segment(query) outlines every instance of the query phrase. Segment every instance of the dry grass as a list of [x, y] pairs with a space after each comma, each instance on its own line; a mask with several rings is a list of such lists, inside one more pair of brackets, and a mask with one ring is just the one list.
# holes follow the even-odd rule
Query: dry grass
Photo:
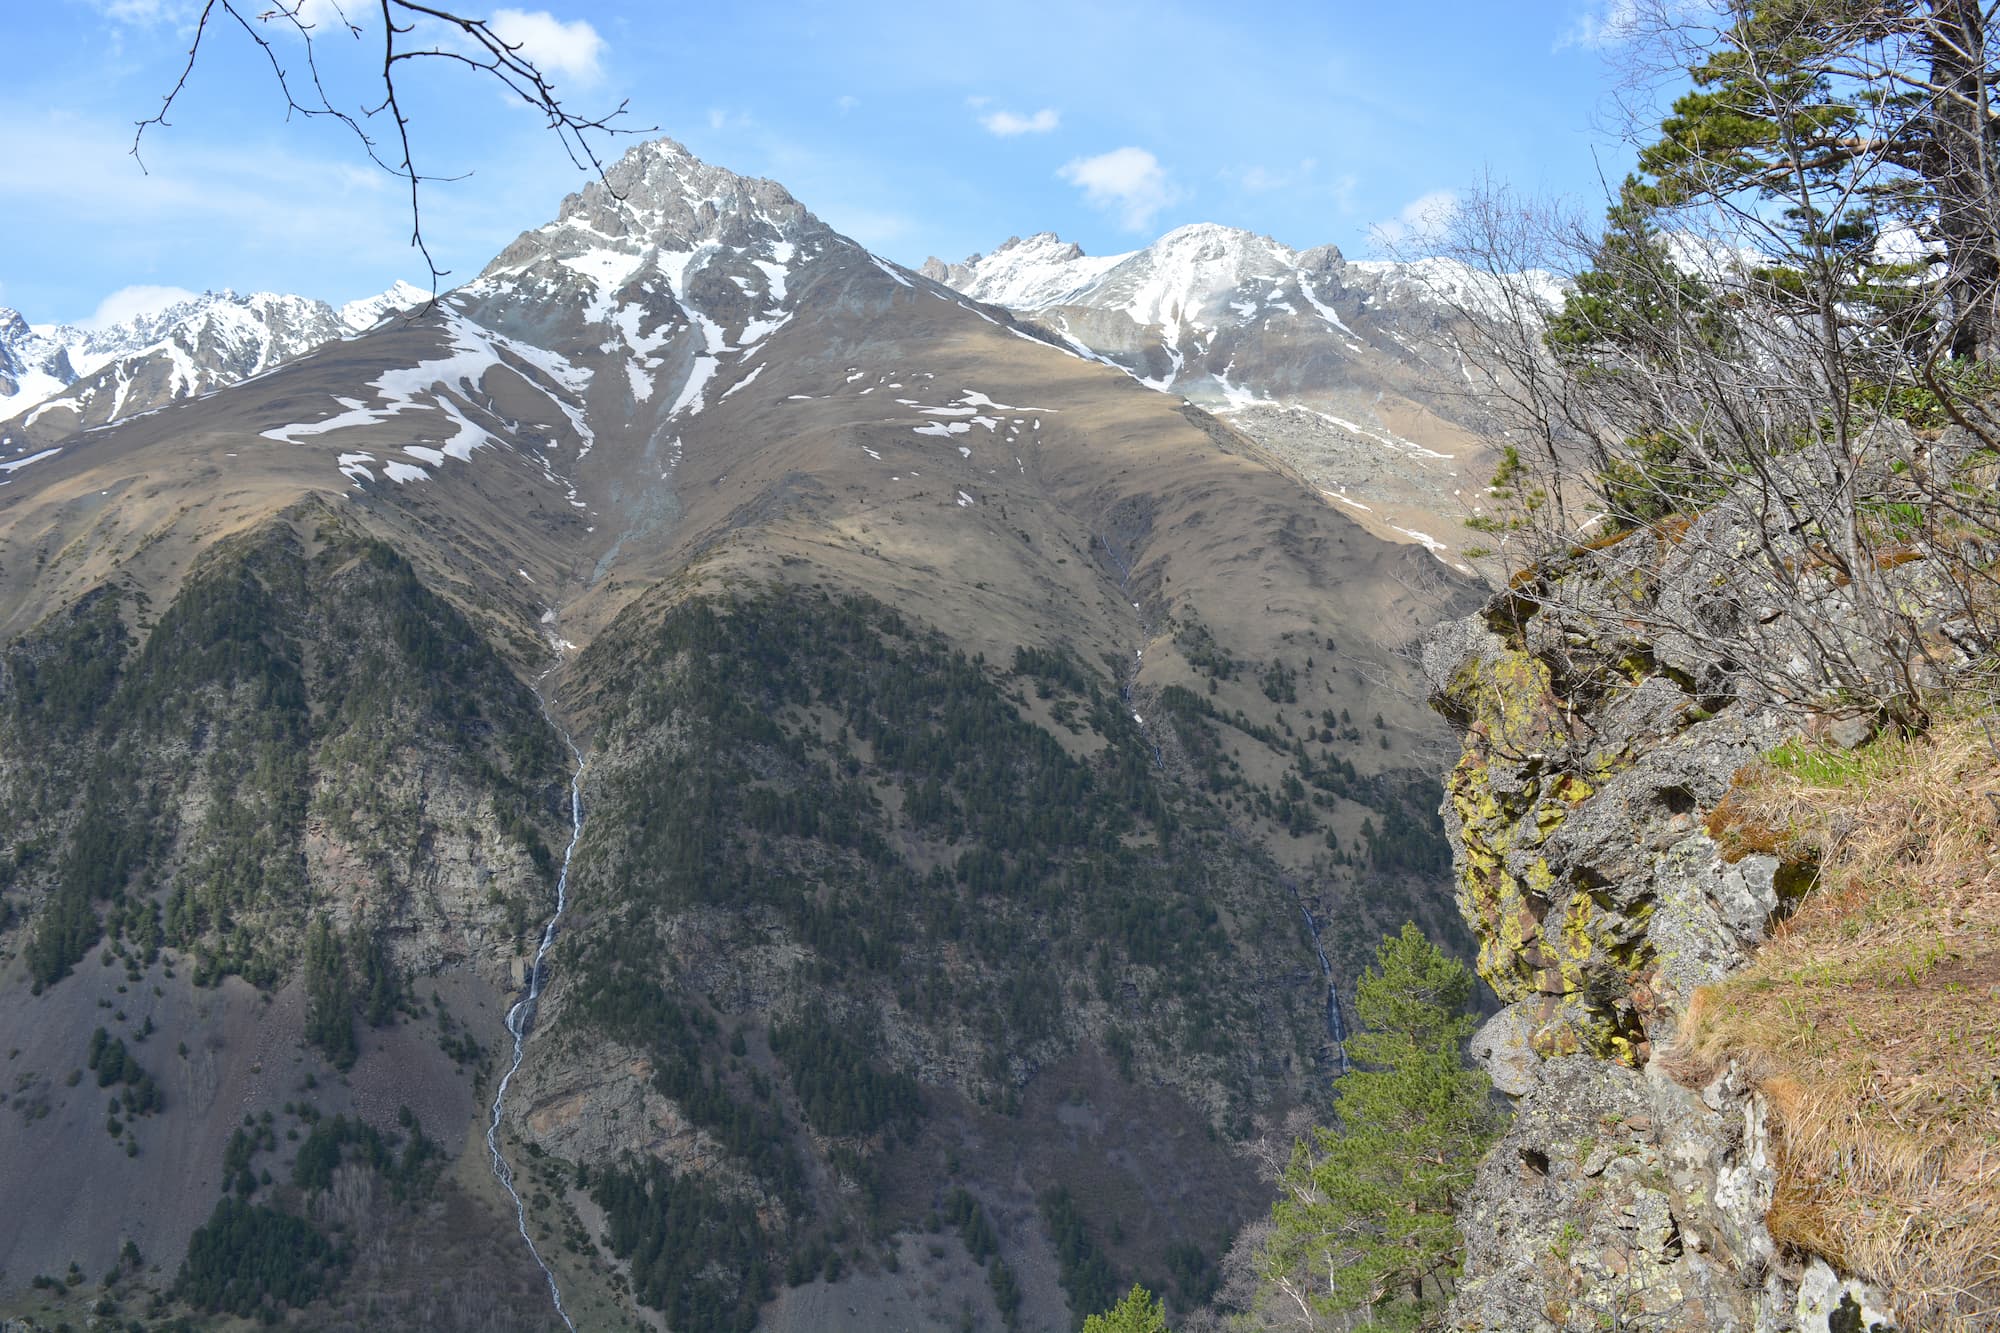
[[1956, 717], [1913, 740], [1889, 737], [1851, 754], [1805, 746], [1789, 747], [1740, 780], [1730, 799], [1731, 828], [1785, 833], [1766, 838], [1782, 856], [1818, 863], [1818, 881], [1797, 912], [1743, 973], [1695, 995], [1673, 1059], [1695, 1077], [1736, 1059], [1768, 1099], [1780, 1182], [1767, 1224], [1779, 1242], [1817, 1253], [1889, 1289], [1909, 1329], [1968, 1330], [2000, 1327], [2000, 812], [1986, 794], [2000, 789], [2000, 762], [1977, 720]]

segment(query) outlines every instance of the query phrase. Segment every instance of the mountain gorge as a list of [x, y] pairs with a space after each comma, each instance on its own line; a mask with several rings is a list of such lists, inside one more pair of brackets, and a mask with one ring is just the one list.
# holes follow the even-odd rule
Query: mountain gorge
[[[1140, 270], [1024, 242], [1048, 262], [930, 276], [891, 265], [829, 228], [776, 183], [735, 176], [661, 140], [635, 149], [433, 308], [279, 357], [267, 341], [230, 385], [177, 374], [135, 414], [124, 361], [14, 420], [0, 493], [0, 866], [0, 1045], [11, 1050], [0, 1116], [0, 1193], [103, 1202], [0, 1217], [0, 1300], [37, 1310], [82, 1290], [130, 1314], [283, 1315], [308, 1327], [1066, 1327], [1139, 1278], [1190, 1314], [1210, 1304], [1234, 1239], [1270, 1202], [1249, 1145], [1319, 1104], [1340, 1058], [1343, 995], [1379, 937], [1411, 916], [1471, 952], [1451, 905], [1435, 777], [1444, 740], [1406, 648], [1414, 627], [1473, 604], [1473, 583], [1416, 544], [1384, 541], [1249, 424], [1325, 379], [1343, 446], [1416, 461], [1453, 424], [1393, 335], [1418, 315], [1376, 309], [1380, 275], [1325, 252], [1244, 252], [1230, 236], [1175, 233], [1147, 263], [1267, 287], [1227, 329], [1184, 297], [1154, 302]], [[530, 987], [559, 874], [568, 889], [517, 1072], [496, 1107], [508, 1007]], [[484, 1149], [491, 1115], [546, 1282]], [[1048, 272], [1097, 264], [1087, 285]]]

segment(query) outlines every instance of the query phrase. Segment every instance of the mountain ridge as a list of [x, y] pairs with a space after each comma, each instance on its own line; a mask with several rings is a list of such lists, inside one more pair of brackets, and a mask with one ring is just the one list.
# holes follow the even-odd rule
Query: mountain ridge
[[1270, 237], [1219, 224], [1197, 223], [1177, 228], [1138, 250], [1094, 258], [1052, 232], [1037, 233], [954, 265], [927, 259], [924, 274], [1040, 325], [1074, 349], [1118, 366], [1146, 386], [1217, 412], [1385, 540], [1417, 543], [1463, 574], [1472, 568], [1459, 550], [1477, 540], [1462, 524], [1479, 506], [1479, 489], [1490, 472], [1489, 421], [1467, 386], [1476, 379], [1450, 332], [1458, 321], [1550, 309], [1561, 302], [1561, 285], [1542, 272], [1495, 278], [1451, 259], [1353, 261], [1329, 244], [1296, 250]]
[[[85, 328], [67, 324], [31, 325], [21, 313], [0, 306], [0, 442], [32, 425], [45, 409], [67, 419], [43, 428], [43, 433], [102, 424], [233, 383], [305, 353], [327, 341], [361, 333], [390, 314], [417, 308], [430, 301], [429, 293], [401, 280], [383, 292], [335, 307], [315, 298], [268, 292], [240, 295], [231, 289], [213, 290], [101, 327]], [[96, 401], [107, 390], [113, 395], [109, 405]]]
[[[1206, 1301], [1202, 1277], [1266, 1203], [1242, 1144], [1309, 1103], [1338, 1059], [1338, 1008], [1376, 937], [1410, 915], [1450, 932], [1426, 754], [1443, 740], [1398, 649], [1416, 622], [1467, 602], [1472, 589], [1421, 551], [1376, 540], [1224, 421], [839, 236], [783, 190], [658, 144], [636, 149], [435, 306], [162, 410], [59, 436], [6, 464], [0, 516], [0, 807], [35, 813], [0, 836], [15, 871], [1, 897], [0, 1040], [24, 1049], [28, 1116], [0, 1116], [0, 1193], [37, 1199], [64, 1135], [96, 1135], [80, 1170], [108, 1198], [136, 1159], [154, 1198], [138, 1243], [171, 1264], [224, 1179], [214, 1235], [251, 1207], [274, 1229], [344, 1218], [398, 1239], [309, 1297], [324, 1319], [495, 1328], [493, 1292], [510, 1291], [517, 1327], [549, 1322], [483, 1150], [493, 1051], [549, 908], [571, 772], [530, 680], [587, 754], [570, 901], [498, 1140], [522, 1183], [529, 1228], [581, 1327], [667, 1310], [676, 1327], [804, 1329], [853, 1304], [858, 1328], [902, 1317], [1071, 1323], [1094, 1296], [1065, 1288], [1041, 1199], [1058, 1183], [1119, 1272], [1190, 1274], [1177, 1309]], [[278, 1132], [232, 1148], [191, 1119], [217, 1095], [249, 1115], [345, 1114], [388, 1136], [408, 1103], [451, 1173], [425, 1186], [332, 1147], [374, 1203], [348, 1208]], [[15, 1275], [110, 1266], [121, 1242], [101, 1213], [61, 1231], [31, 1209], [0, 1220], [0, 1305], [30, 1298]], [[100, 1097], [63, 1084], [64, 1060], [103, 1024], [162, 1085], [166, 1104], [104, 1133]], [[941, 1211], [988, 1218], [991, 1245], [923, 1230]], [[443, 1279], [422, 1265], [434, 1245], [465, 1258]], [[203, 1052], [200, 1079], [172, 1063], [180, 1040]], [[669, 1199], [701, 1241], [659, 1229]], [[230, 1152], [272, 1172], [243, 1186]]]

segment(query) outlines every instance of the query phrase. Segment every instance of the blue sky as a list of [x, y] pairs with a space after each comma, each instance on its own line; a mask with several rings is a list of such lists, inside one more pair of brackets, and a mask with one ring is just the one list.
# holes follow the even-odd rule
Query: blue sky
[[[1610, 77], [1599, 37], [1621, 0], [1238, 3], [1106, 0], [1002, 3], [773, 0], [518, 0], [506, 20], [541, 58], [568, 101], [587, 111], [630, 102], [629, 126], [656, 126], [715, 164], [778, 179], [831, 224], [903, 264], [991, 249], [1010, 235], [1051, 229], [1096, 254], [1132, 248], [1177, 225], [1206, 220], [1254, 229], [1297, 247], [1331, 241], [1355, 257], [1374, 252], [1373, 238], [1489, 174], [1527, 190], [1597, 198], [1600, 178], [1622, 175], [1630, 153], [1604, 125]], [[145, 288], [290, 290], [339, 302], [426, 275], [408, 244], [409, 216], [398, 182], [368, 164], [334, 126], [288, 120], [261, 54], [235, 29], [216, 30], [168, 127], [148, 131], [145, 175], [129, 155], [133, 123], [154, 111], [182, 65], [197, 0], [56, 0], [4, 6], [0, 34], [10, 73], [0, 101], [0, 300], [36, 321], [82, 321], [146, 303]], [[424, 228], [452, 282], [468, 279], [517, 232], [545, 222], [582, 179], [534, 116], [469, 75], [434, 62], [404, 75], [421, 168], [467, 179], [426, 187]], [[364, 47], [322, 22], [324, 66], [334, 78], [358, 73]]]

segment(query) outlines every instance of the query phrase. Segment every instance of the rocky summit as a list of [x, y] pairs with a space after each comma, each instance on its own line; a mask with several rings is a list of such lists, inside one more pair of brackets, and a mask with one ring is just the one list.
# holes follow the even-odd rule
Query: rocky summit
[[[0, 1298], [21, 1301], [103, 1273], [127, 1308], [244, 1318], [281, 1306], [309, 1327], [790, 1329], [1072, 1325], [1140, 1278], [1188, 1313], [1210, 1303], [1244, 1228], [1270, 1209], [1255, 1144], [1321, 1108], [1360, 969], [1381, 936], [1411, 917], [1471, 953], [1452, 906], [1434, 773], [1445, 738], [1405, 649], [1417, 626], [1470, 605], [1472, 584], [1417, 545], [1381, 540], [1238, 429], [1231, 361], [1314, 321], [1332, 347], [1389, 338], [1337, 254], [1241, 249], [1234, 233], [1179, 233], [1162, 247], [1276, 321], [1224, 335], [1207, 305], [1153, 296], [1139, 271], [1028, 242], [1054, 266], [1095, 262], [1133, 329], [1173, 331], [1157, 352], [1117, 343], [1062, 284], [909, 272], [830, 229], [777, 183], [732, 175], [663, 140], [636, 148], [437, 304], [357, 330], [321, 317], [309, 352], [248, 339], [224, 380], [180, 373], [181, 357], [273, 305], [216, 298], [151, 352], [77, 377], [10, 425], [0, 492], [0, 1046], [9, 1050], [0, 1136]], [[1302, 385], [1322, 351], [1270, 369]]]

